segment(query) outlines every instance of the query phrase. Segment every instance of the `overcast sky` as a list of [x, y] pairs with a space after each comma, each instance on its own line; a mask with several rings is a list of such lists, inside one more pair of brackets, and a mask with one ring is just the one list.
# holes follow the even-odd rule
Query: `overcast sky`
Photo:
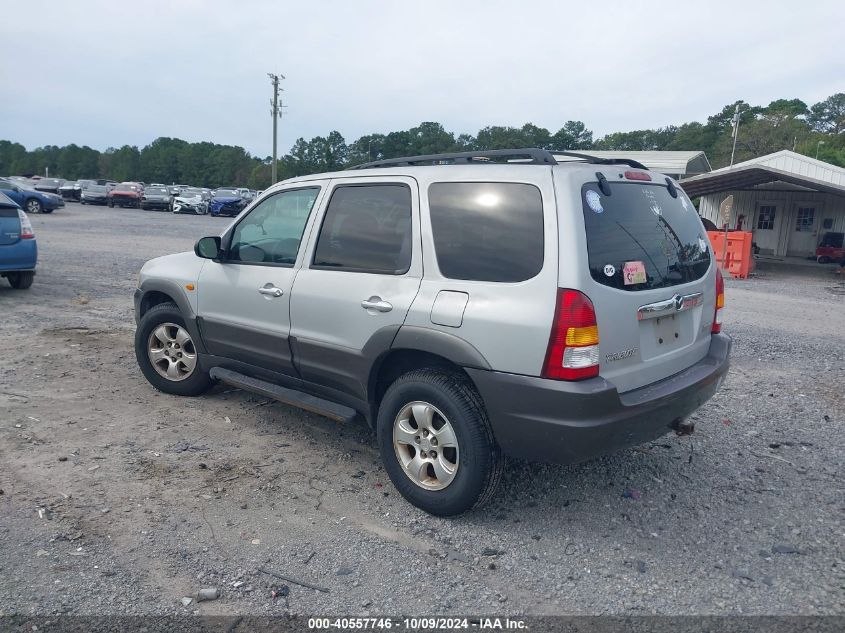
[[694, 2], [476, 0], [370, 1], [149, 0], [140, 2], [106, 0], [42, 1], [4, 0], [0, 33], [0, 138], [20, 142], [29, 149], [46, 144], [86, 144], [99, 149], [126, 144], [142, 146], [161, 136], [238, 145], [261, 157], [271, 154], [270, 82], [265, 73], [282, 72], [286, 111], [280, 127], [280, 154], [296, 140], [339, 130], [349, 142], [363, 134], [406, 129], [424, 121], [440, 121], [449, 131], [474, 133], [490, 124], [519, 126], [528, 121], [555, 131], [568, 119], [582, 120], [598, 137], [607, 133], [701, 120], [739, 98], [762, 106], [777, 98], [799, 97], [810, 105], [845, 89], [844, 1], [789, 2], [703, 1]]

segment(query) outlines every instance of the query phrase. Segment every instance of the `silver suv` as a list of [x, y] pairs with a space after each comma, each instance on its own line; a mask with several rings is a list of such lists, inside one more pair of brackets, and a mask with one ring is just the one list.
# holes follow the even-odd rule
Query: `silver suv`
[[152, 259], [142, 268], [135, 296], [137, 361], [150, 384], [167, 393], [196, 397], [220, 380], [341, 421], [360, 416], [375, 429], [385, 467], [398, 491], [415, 506], [436, 515], [455, 515], [486, 501], [495, 491], [505, 454], [531, 459], [570, 463], [651, 440], [674, 429], [691, 430], [682, 420], [714, 394], [727, 373], [731, 338], [721, 333], [722, 279], [695, 207], [674, 181], [633, 161], [525, 149], [415, 157], [369, 163], [354, 170], [295, 178], [270, 187], [219, 236], [200, 238], [194, 251]]

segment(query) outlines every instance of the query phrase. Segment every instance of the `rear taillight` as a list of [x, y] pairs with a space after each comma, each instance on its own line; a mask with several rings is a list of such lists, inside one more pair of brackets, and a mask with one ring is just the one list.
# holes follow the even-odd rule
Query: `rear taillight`
[[34, 234], [32, 226], [30, 220], [22, 210], [18, 210], [19, 219], [21, 227], [20, 238], [23, 239], [34, 239]]
[[567, 289], [558, 289], [554, 318], [542, 374], [544, 378], [573, 381], [599, 376], [599, 338], [595, 311], [592, 303], [588, 297], [579, 291]]
[[716, 274], [716, 300], [713, 323], [712, 322], [711, 333], [721, 333], [722, 317], [722, 310], [725, 304], [724, 285], [723, 277], [721, 272], [717, 267]]

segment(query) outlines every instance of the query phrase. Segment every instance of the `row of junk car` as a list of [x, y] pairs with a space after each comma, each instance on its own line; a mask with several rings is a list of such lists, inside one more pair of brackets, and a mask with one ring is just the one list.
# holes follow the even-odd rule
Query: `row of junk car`
[[105, 179], [86, 179], [70, 181], [54, 178], [36, 178], [10, 177], [0, 179], [0, 190], [16, 200], [20, 206], [29, 212], [49, 212], [64, 205], [64, 201], [74, 201], [86, 205], [106, 205], [110, 207], [130, 208], [215, 216], [236, 216], [262, 192], [240, 187], [225, 187], [213, 189], [183, 185], [170, 185], [129, 181], [120, 183]]

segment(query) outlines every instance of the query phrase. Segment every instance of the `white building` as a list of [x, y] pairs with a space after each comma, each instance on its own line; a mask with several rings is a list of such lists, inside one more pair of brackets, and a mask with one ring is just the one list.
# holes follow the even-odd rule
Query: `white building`
[[708, 173], [682, 180], [680, 184], [691, 198], [700, 196], [699, 214], [721, 228], [724, 224], [719, 216], [719, 204], [729, 195], [735, 196], [729, 227], [750, 230], [755, 234], [753, 240], [765, 255], [807, 257], [813, 255], [816, 247], [826, 232], [845, 232], [845, 169], [789, 151], [784, 150]]

